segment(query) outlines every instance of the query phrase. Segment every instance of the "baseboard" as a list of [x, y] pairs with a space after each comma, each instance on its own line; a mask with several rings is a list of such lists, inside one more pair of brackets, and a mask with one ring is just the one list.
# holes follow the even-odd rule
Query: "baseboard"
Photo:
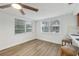
[[[45, 40], [34, 38], [36, 39], [32, 39], [28, 41], [26, 41], [16, 44], [10, 46], [0, 50], [0, 51], [8, 49], [16, 46], [21, 44], [30, 42], [31, 41], [38, 40], [45, 41], [51, 43], [57, 44], [57, 43], [52, 42]], [[58, 45], [62, 45], [60, 44], [58, 44]]]
[[30, 40], [18, 43], [8, 46], [4, 48], [0, 49], [0, 51], [13, 47], [14, 47], [21, 44], [32, 41], [33, 40], [35, 39], [30, 39]]
[[36, 38], [36, 40], [46, 41], [47, 42], [56, 44], [60, 45], [62, 45], [54, 42], [52, 42], [47, 40], [41, 39]]

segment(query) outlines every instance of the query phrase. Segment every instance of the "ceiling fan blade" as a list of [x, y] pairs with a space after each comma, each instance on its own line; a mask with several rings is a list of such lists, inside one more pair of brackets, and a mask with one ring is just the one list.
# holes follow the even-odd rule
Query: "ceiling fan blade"
[[25, 15], [24, 11], [21, 9], [20, 11], [22, 15]]
[[70, 5], [74, 3], [68, 3]]
[[11, 6], [11, 4], [7, 4], [7, 5], [0, 6], [0, 8], [5, 9], [3, 8], [7, 8]]
[[18, 4], [24, 8], [29, 9], [36, 12], [38, 11], [38, 9], [30, 6], [19, 3]]

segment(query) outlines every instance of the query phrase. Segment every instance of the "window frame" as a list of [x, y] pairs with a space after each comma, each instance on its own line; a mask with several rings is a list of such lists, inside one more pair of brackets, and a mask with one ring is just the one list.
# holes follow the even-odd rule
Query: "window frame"
[[[32, 24], [30, 24], [32, 28], [31, 27], [31, 31], [28, 32], [32, 32], [33, 28], [33, 24], [32, 21], [27, 21], [20, 19], [15, 19], [15, 35], [16, 34], [29, 33], [27, 32], [26, 31], [26, 23], [28, 23], [28, 22]], [[24, 26], [24, 32], [16, 32], [16, 31], [20, 31], [22, 29], [19, 29], [20, 27], [16, 27], [18, 24], [19, 26], [22, 25]], [[20, 23], [19, 24], [19, 22], [20, 22]], [[24, 23], [23, 24], [23, 22], [24, 22]], [[17, 28], [18, 28], [18, 29], [17, 29]]]

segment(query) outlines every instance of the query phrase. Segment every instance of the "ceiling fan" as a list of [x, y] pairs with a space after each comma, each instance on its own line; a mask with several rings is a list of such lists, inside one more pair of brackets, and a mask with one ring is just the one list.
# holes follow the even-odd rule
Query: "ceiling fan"
[[15, 3], [17, 4], [8, 4], [1, 6], [0, 5], [0, 9], [3, 9], [11, 7], [18, 9], [21, 13], [23, 15], [25, 15], [25, 11], [24, 13], [23, 9], [27, 9], [37, 12], [38, 10], [38, 9], [24, 4], [20, 3]]

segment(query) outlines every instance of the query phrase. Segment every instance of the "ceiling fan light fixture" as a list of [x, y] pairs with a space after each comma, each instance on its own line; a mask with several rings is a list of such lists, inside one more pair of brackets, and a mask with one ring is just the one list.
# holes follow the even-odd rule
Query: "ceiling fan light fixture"
[[22, 7], [18, 4], [12, 4], [11, 6], [16, 9], [22, 9]]

